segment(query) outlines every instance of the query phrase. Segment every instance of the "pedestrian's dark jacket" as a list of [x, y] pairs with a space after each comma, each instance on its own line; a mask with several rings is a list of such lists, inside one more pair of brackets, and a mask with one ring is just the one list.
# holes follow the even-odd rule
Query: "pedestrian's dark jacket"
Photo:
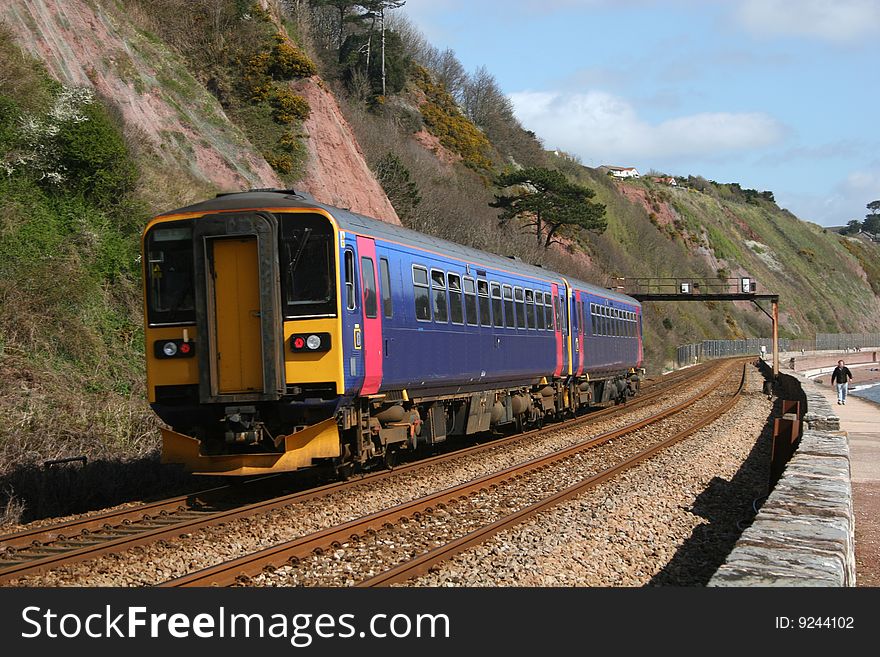
[[837, 366], [833, 372], [831, 380], [832, 385], [836, 383], [846, 383], [851, 380], [853, 376], [851, 372], [847, 367], [843, 367]]

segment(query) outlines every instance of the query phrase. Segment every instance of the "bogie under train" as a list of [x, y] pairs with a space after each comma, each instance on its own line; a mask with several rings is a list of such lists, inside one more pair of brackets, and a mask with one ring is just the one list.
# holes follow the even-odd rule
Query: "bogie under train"
[[399, 451], [439, 443], [451, 437], [510, 427], [520, 429], [570, 415], [591, 404], [625, 399], [638, 385], [637, 373], [643, 358], [640, 304], [635, 299], [511, 259], [492, 255], [318, 203], [296, 192], [271, 190], [229, 194], [155, 217], [143, 234], [148, 395], [153, 409], [170, 428], [163, 430], [163, 460], [202, 474], [245, 475], [294, 470], [330, 462], [341, 468], [358, 468]]

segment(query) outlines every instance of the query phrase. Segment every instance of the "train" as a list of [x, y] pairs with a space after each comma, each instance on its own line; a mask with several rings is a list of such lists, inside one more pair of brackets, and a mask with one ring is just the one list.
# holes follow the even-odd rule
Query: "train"
[[622, 402], [637, 391], [643, 356], [641, 304], [633, 298], [522, 261], [477, 250], [321, 203], [300, 191], [272, 189], [229, 193], [153, 217], [142, 234], [147, 399], [162, 423], [162, 462], [182, 464], [190, 473], [242, 477], [330, 465], [343, 474], [363, 470], [457, 436], [522, 430], [567, 417], [604, 402]]

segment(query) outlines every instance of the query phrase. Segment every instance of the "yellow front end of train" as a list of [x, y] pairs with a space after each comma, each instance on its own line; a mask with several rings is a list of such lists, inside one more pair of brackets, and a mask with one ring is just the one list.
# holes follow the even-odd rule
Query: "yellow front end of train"
[[340, 437], [333, 411], [344, 386], [338, 284], [338, 230], [330, 214], [316, 208], [210, 208], [205, 211], [183, 211], [158, 217], [145, 228], [143, 244], [146, 360], [148, 401], [168, 427], [162, 429], [162, 461], [181, 464], [193, 473], [241, 476], [295, 470], [340, 456]]

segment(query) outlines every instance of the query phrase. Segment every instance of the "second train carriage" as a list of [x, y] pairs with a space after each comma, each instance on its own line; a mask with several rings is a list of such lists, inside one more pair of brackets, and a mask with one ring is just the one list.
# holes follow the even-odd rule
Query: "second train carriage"
[[228, 194], [162, 215], [150, 222], [143, 235], [148, 391], [151, 406], [171, 428], [163, 430], [163, 459], [202, 473], [245, 475], [297, 469], [330, 459], [342, 466], [362, 465], [390, 453], [511, 424], [527, 426], [575, 412], [584, 405], [622, 398], [631, 391], [633, 376], [642, 363], [641, 306], [635, 299], [514, 260], [475, 250], [326, 205], [294, 192], [273, 190]]

